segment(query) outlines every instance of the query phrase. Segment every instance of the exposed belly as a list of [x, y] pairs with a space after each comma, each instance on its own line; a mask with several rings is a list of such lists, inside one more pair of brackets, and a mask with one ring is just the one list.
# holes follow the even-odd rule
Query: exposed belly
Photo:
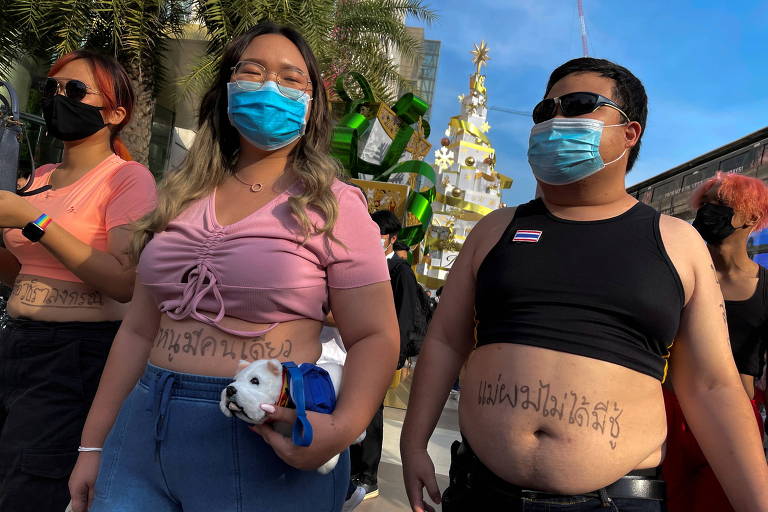
[[[293, 361], [298, 364], [317, 361], [321, 351], [319, 336], [321, 325], [318, 321], [306, 319], [282, 323], [261, 337], [242, 337], [228, 334], [216, 328], [191, 319], [177, 321], [163, 315], [148, 361], [154, 365], [175, 371], [202, 375], [230, 377], [236, 374], [240, 360], [253, 361], [259, 359], [277, 359], [281, 361]], [[268, 327], [267, 325], [253, 324], [231, 318], [223, 318], [224, 325], [228, 328], [246, 331], [255, 331]]]
[[7, 306], [8, 314], [13, 317], [24, 317], [36, 320], [58, 322], [75, 321], [90, 322], [122, 320], [127, 308], [127, 304], [122, 304], [114, 300], [85, 284], [29, 275], [19, 275], [16, 281]]
[[614, 364], [537, 347], [511, 344], [494, 344], [478, 348], [471, 354], [461, 383], [462, 393], [459, 409], [461, 429], [475, 452], [488, 468], [503, 479], [526, 488], [566, 494], [589, 492], [610, 484], [634, 469], [655, 467], [661, 462], [666, 430], [665, 410], [660, 381], [651, 377]]

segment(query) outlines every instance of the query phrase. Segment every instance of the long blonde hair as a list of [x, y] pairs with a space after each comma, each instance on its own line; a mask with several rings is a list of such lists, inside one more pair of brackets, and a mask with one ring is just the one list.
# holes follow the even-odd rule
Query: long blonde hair
[[[339, 163], [329, 155], [329, 141], [332, 128], [328, 102], [316, 58], [302, 36], [291, 28], [265, 21], [232, 41], [224, 51], [215, 83], [206, 93], [201, 101], [198, 131], [189, 152], [178, 169], [167, 173], [159, 185], [157, 207], [136, 223], [134, 236], [130, 244], [129, 253], [133, 262], [137, 263], [142, 250], [155, 233], [160, 232], [192, 202], [209, 194], [234, 171], [239, 151], [239, 135], [228, 119], [226, 87], [231, 75], [231, 70], [254, 38], [266, 34], [280, 34], [292, 41], [300, 51], [306, 63], [312, 83], [315, 88], [305, 134], [291, 152], [289, 167], [301, 186], [301, 193], [289, 197], [288, 203], [305, 237], [324, 234], [335, 240], [333, 230], [338, 214], [338, 203], [330, 188], [341, 170]], [[321, 226], [312, 223], [307, 212], [311, 208], [320, 213], [325, 223]]]

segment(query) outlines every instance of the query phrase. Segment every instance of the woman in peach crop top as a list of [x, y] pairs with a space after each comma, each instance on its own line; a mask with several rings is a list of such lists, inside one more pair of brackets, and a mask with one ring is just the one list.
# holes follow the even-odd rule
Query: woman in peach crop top
[[[199, 131], [184, 163], [160, 183], [157, 209], [139, 225], [132, 249], [139, 266], [134, 299], [116, 338], [82, 436], [82, 444], [104, 451], [81, 453], [70, 482], [75, 512], [92, 512], [153, 510], [239, 512], [340, 511], [349, 483], [348, 445], [364, 430], [381, 403], [397, 361], [399, 340], [388, 271], [375, 226], [361, 191], [336, 179], [339, 164], [327, 154], [331, 125], [326, 94], [315, 57], [300, 35], [292, 29], [264, 22], [231, 42], [224, 52], [216, 81], [204, 96], [199, 111]], [[331, 414], [307, 413], [315, 435], [309, 447], [298, 447], [266, 424], [249, 429], [247, 423], [221, 413], [218, 401], [243, 360], [276, 359], [282, 362], [315, 363], [321, 352], [318, 332], [331, 310], [349, 352], [336, 408]], [[276, 406], [268, 415], [271, 420], [291, 423], [296, 419], [295, 410]], [[325, 476], [313, 470], [339, 452], [339, 464]]]
[[131, 233], [127, 226], [155, 207], [155, 181], [146, 167], [131, 160], [117, 135], [130, 118], [134, 97], [125, 71], [114, 60], [82, 50], [63, 56], [52, 67], [43, 93], [43, 111], [49, 134], [65, 142], [62, 163], [43, 165], [34, 171], [30, 190], [40, 192], [26, 197], [8, 192], [0, 192], [0, 216], [4, 245], [0, 252], [0, 279], [13, 288], [7, 307], [9, 318], [0, 335], [0, 510], [63, 511], [69, 501], [68, 478], [76, 460], [80, 433], [113, 340], [132, 294], [135, 273], [126, 254]]

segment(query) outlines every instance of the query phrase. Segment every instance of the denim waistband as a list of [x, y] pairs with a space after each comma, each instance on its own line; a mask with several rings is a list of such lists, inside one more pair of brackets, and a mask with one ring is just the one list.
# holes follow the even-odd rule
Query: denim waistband
[[221, 392], [233, 379], [233, 377], [217, 377], [185, 373], [168, 370], [148, 363], [145, 371], [139, 382], [151, 391], [162, 394], [163, 388], [168, 387], [169, 397], [181, 397], [205, 400], [212, 400], [217, 402], [220, 400]]
[[6, 328], [14, 329], [27, 330], [37, 332], [66, 332], [76, 334], [80, 332], [96, 333], [103, 332], [114, 332], [120, 327], [121, 321], [110, 321], [88, 322], [71, 321], [61, 322], [35, 320], [24, 317], [8, 317], [5, 322]]
[[180, 397], [216, 402], [220, 400], [221, 392], [233, 378], [198, 375], [172, 371], [148, 364], [140, 380], [140, 385], [148, 387], [149, 397], [146, 409], [155, 417], [154, 433], [156, 446], [155, 455], [159, 459], [160, 445], [165, 439], [170, 411], [169, 407], [171, 398]]

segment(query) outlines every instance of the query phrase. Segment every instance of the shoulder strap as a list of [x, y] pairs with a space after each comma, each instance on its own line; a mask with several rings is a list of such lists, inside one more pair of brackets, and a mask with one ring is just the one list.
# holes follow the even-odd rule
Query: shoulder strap
[[33, 171], [29, 179], [26, 184], [17, 190], [17, 194], [22, 197], [35, 195], [51, 189], [53, 187], [49, 184], [44, 185], [32, 190], [28, 190], [39, 176], [46, 172], [51, 172], [60, 164], [52, 163], [42, 165]]

